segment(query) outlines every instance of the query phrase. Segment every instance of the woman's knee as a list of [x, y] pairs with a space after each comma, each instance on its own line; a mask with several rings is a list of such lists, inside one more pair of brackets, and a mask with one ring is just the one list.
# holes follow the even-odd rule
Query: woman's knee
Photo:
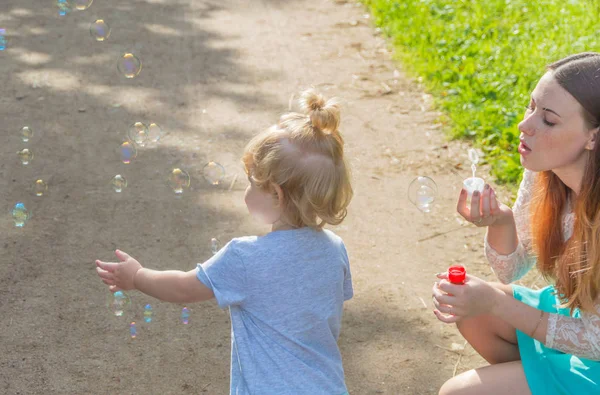
[[445, 382], [439, 391], [439, 395], [468, 395], [475, 394], [477, 389], [473, 386], [474, 382], [473, 383], [470, 374], [474, 371], [470, 371], [454, 377]]

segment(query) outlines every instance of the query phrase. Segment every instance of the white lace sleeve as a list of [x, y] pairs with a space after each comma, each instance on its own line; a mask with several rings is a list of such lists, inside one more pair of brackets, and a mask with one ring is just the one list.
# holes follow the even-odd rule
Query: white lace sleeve
[[487, 233], [485, 237], [484, 250], [493, 271], [501, 282], [507, 284], [515, 281], [523, 277], [531, 268], [535, 264], [536, 260], [531, 247], [531, 237], [530, 224], [529, 205], [531, 198], [532, 190], [535, 179], [535, 173], [529, 170], [525, 170], [523, 177], [513, 209], [513, 213], [519, 242], [515, 251], [508, 255], [501, 255], [490, 246], [487, 240]]
[[[546, 337], [546, 347], [554, 349], [583, 358], [600, 361], [600, 317], [592, 312], [581, 312], [580, 318], [569, 317], [557, 314], [549, 314], [548, 327]], [[600, 300], [595, 306], [596, 311], [600, 313]]]

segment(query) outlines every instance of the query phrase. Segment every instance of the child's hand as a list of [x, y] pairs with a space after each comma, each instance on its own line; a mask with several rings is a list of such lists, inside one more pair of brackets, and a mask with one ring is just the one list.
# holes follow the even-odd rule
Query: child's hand
[[97, 273], [104, 283], [108, 285], [111, 292], [115, 292], [121, 290], [130, 290], [135, 289], [134, 278], [138, 270], [142, 268], [141, 264], [136, 260], [120, 250], [116, 250], [115, 253], [120, 262], [103, 262], [96, 259]]

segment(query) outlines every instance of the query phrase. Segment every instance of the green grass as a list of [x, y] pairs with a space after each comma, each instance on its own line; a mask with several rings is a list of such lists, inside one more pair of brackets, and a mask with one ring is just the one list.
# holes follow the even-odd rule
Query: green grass
[[522, 171], [517, 150], [519, 132], [517, 126], [529, 101], [530, 93], [550, 62], [580, 51], [600, 51], [600, 0], [543, 0], [539, 1], [503, 0], [362, 0], [371, 10], [378, 26], [393, 40], [399, 57], [410, 74], [422, 77], [426, 88], [437, 98], [436, 103], [444, 114], [442, 120], [447, 126], [453, 138], [469, 138], [486, 153], [486, 161], [492, 165], [494, 175], [500, 183], [517, 183]]

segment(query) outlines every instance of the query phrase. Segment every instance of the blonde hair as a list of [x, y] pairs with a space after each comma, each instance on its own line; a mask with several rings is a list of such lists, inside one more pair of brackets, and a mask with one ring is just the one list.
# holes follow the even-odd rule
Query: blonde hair
[[277, 184], [283, 192], [284, 209], [282, 217], [290, 225], [297, 228], [307, 226], [321, 230], [325, 224], [337, 225], [341, 223], [347, 214], [347, 208], [353, 195], [350, 179], [349, 168], [344, 157], [344, 141], [339, 131], [340, 119], [339, 101], [333, 99], [327, 100], [320, 94], [311, 89], [301, 94], [300, 103], [304, 113], [290, 112], [282, 115], [278, 123], [254, 137], [246, 146], [242, 159], [246, 172], [260, 189], [276, 193], [273, 184]]

